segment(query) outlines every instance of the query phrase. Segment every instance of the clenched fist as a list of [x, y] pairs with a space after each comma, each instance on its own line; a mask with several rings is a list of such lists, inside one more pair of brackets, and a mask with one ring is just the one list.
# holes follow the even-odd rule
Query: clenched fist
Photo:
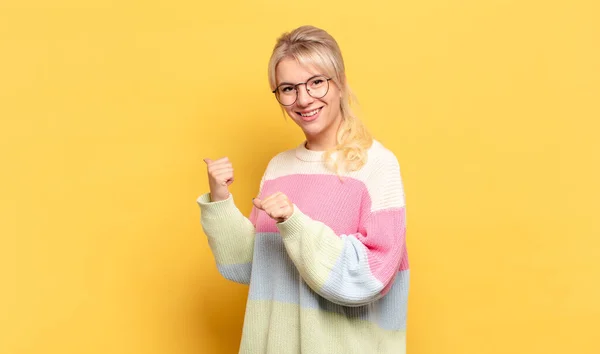
[[212, 202], [225, 200], [229, 198], [229, 193], [228, 186], [232, 184], [234, 180], [233, 168], [231, 163], [227, 157], [224, 157], [215, 161], [207, 158], [203, 160], [207, 165], [209, 183], [211, 199]]
[[292, 214], [294, 210], [294, 207], [292, 203], [285, 194], [278, 192], [269, 196], [263, 200], [257, 198], [253, 199], [253, 203], [255, 207], [263, 211], [273, 219], [278, 222], [283, 222], [287, 220]]

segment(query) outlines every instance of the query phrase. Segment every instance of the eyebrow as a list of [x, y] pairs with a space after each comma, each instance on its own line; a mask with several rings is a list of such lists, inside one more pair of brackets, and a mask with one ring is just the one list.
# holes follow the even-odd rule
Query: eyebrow
[[[326, 76], [322, 74], [318, 74], [309, 78], [304, 82], [303, 83], [307, 82], [314, 78], [322, 76], [324, 77]], [[297, 85], [297, 82], [296, 84], [287, 82], [282, 82], [277, 85], [277, 87], [278, 87], [282, 85]]]

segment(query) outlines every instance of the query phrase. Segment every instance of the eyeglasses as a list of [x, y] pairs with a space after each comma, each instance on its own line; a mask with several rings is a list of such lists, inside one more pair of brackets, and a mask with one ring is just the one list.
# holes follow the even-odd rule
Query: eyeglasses
[[307, 93], [314, 98], [322, 98], [328, 93], [329, 85], [329, 80], [332, 79], [321, 75], [310, 78], [307, 82], [295, 84], [284, 83], [278, 86], [272, 93], [274, 93], [279, 103], [285, 106], [291, 106], [297, 101], [298, 95], [298, 86], [305, 85]]

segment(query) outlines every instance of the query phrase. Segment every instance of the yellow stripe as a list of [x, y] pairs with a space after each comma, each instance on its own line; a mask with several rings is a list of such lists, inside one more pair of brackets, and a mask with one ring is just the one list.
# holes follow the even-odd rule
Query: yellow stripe
[[301, 353], [320, 354], [342, 353], [347, 354], [363, 354], [367, 353], [390, 354], [406, 354], [405, 331], [392, 331], [381, 329], [374, 323], [364, 320], [349, 318], [339, 314], [327, 312], [315, 309], [300, 309], [299, 305], [269, 301], [260, 301], [252, 300], [248, 302], [240, 353], [295, 354]]

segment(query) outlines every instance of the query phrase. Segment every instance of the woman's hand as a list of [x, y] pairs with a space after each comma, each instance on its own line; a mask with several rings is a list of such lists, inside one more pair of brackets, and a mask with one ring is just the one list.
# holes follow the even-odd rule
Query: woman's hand
[[294, 207], [292, 203], [285, 194], [278, 192], [269, 196], [263, 200], [257, 198], [253, 199], [254, 206], [260, 210], [263, 210], [270, 217], [276, 221], [280, 223], [286, 221], [292, 214], [294, 210]]
[[205, 158], [204, 161], [207, 165], [209, 183], [211, 199], [212, 202], [222, 201], [228, 199], [230, 194], [228, 188], [228, 186], [232, 184], [234, 180], [233, 169], [232, 165], [227, 157], [224, 157], [215, 161]]

